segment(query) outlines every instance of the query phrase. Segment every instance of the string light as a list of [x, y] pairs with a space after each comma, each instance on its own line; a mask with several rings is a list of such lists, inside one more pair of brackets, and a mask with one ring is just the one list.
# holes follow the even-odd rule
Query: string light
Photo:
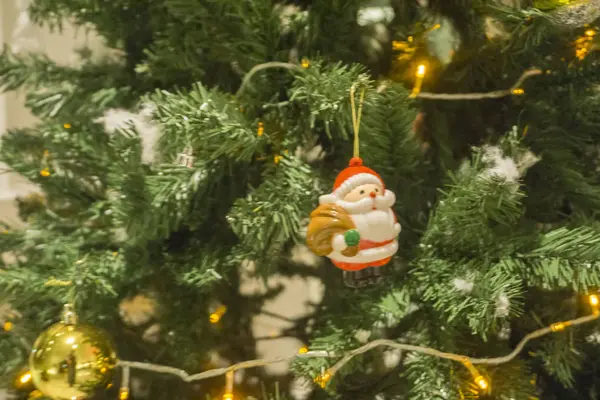
[[474, 379], [474, 380], [477, 385], [484, 391], [488, 389], [489, 385], [485, 378], [483, 376], [479, 376]]
[[225, 390], [223, 395], [222, 400], [234, 400], [233, 390], [234, 384], [234, 371], [232, 370], [233, 371], [228, 371], [226, 374], [226, 379]]
[[520, 88], [516, 88], [512, 90], [512, 94], [515, 95], [523, 95], [525, 93], [524, 89]]
[[301, 66], [306, 69], [307, 68], [310, 66], [310, 62], [308, 58], [304, 57], [305, 58], [302, 58], [301, 62]]
[[130, 372], [130, 367], [126, 366], [122, 368], [122, 373], [121, 386], [119, 390], [119, 400], [128, 400], [129, 398], [130, 390], [129, 392]]
[[221, 305], [210, 315], [209, 319], [211, 323], [215, 324], [219, 322], [227, 310], [227, 306]]
[[570, 325], [568, 322], [558, 322], [551, 325], [550, 328], [552, 332], [558, 332], [563, 331], [566, 327]]
[[461, 93], [436, 93], [424, 92], [413, 95], [410, 97], [416, 97], [424, 99], [429, 99], [449, 101], [478, 100], [501, 98], [515, 94], [514, 91], [517, 90], [517, 94], [521, 92], [517, 89], [520, 89], [524, 81], [534, 76], [543, 74], [543, 71], [538, 69], [529, 69], [524, 72], [515, 83], [508, 89], [497, 90], [489, 92]]
[[589, 37], [592, 37], [596, 35], [596, 31], [593, 29], [589, 29], [585, 31], [585, 35]]
[[122, 387], [119, 391], [119, 400], [128, 400], [129, 398], [129, 389], [126, 387]]
[[[387, 339], [376, 339], [362, 346], [342, 354], [325, 351], [309, 351], [303, 354], [298, 354], [270, 359], [260, 359], [244, 361], [225, 368], [215, 368], [192, 375], [183, 370], [167, 366], [119, 360], [119, 364], [125, 372], [131, 368], [165, 374], [175, 375], [186, 382], [193, 382], [227, 374], [234, 370], [261, 367], [277, 363], [293, 361], [300, 358], [340, 358], [335, 364], [326, 370], [322, 368], [320, 376], [314, 377], [314, 381], [323, 387], [330, 381], [343, 366], [355, 357], [380, 346], [384, 346], [404, 351], [415, 352], [462, 363], [470, 372], [477, 387], [485, 391], [491, 391], [491, 382], [472, 365], [474, 364], [495, 366], [508, 363], [515, 359], [525, 348], [528, 342], [554, 332], [561, 331], [568, 327], [586, 324], [600, 319], [600, 313], [594, 313], [567, 321], [559, 322], [546, 327], [535, 330], [524, 336], [510, 353], [503, 356], [487, 358], [474, 358], [458, 354], [445, 352], [432, 348], [402, 343]], [[224, 393], [233, 393], [232, 389]]]
[[73, 126], [69, 123], [64, 123], [63, 126], [65, 129], [69, 129]]
[[317, 376], [314, 380], [314, 382], [318, 384], [321, 388], [325, 388], [330, 380], [332, 376], [331, 372], [323, 367], [319, 376]]
[[596, 294], [591, 294], [588, 299], [592, 309], [594, 315], [600, 315], [600, 308], [599, 310], [600, 302], [600, 297]]
[[32, 376], [30, 372], [25, 372], [19, 379], [20, 383], [25, 384], [29, 382], [31, 380]]
[[298, 350], [298, 354], [304, 354], [308, 353], [309, 349], [306, 347], [302, 347]]
[[259, 121], [257, 131], [257, 136], [262, 137], [264, 133], [264, 125], [261, 121], [260, 123]]
[[10, 321], [6, 321], [3, 325], [3, 330], [7, 332], [12, 331], [13, 327], [13, 323]]
[[284, 156], [279, 155], [275, 155], [274, 158], [274, 162], [275, 164], [279, 164], [279, 163], [283, 157]]
[[417, 68], [416, 74], [416, 78], [411, 95], [413, 98], [417, 96], [421, 91], [422, 84], [425, 76], [426, 74], [427, 69], [425, 64], [420, 64]]
[[471, 361], [468, 357], [463, 357], [462, 361], [463, 365], [467, 368], [473, 377], [473, 380], [478, 387], [483, 391], [488, 391], [490, 385], [488, 381], [474, 366]]
[[51, 174], [48, 168], [47, 167], [45, 168], [40, 171], [40, 175], [43, 177], [47, 177], [51, 175]]

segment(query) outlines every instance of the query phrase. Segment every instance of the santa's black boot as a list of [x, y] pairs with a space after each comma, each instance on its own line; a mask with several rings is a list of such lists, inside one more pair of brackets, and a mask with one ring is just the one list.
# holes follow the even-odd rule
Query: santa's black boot
[[367, 269], [369, 268], [357, 271], [344, 271], [343, 273], [344, 283], [347, 287], [352, 288], [363, 288], [369, 285], [369, 278]]
[[369, 281], [370, 285], [375, 286], [376, 286], [380, 285], [383, 281], [383, 267], [371, 267], [367, 269], [370, 270], [369, 277]]

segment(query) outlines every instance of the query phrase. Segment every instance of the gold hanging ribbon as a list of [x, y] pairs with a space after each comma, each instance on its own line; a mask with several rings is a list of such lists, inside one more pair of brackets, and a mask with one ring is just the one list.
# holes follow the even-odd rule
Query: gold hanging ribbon
[[365, 93], [365, 88], [362, 88], [360, 95], [358, 108], [357, 110], [355, 102], [356, 83], [354, 83], [350, 90], [350, 96], [352, 112], [352, 119], [354, 135], [354, 157], [359, 157], [359, 132]]

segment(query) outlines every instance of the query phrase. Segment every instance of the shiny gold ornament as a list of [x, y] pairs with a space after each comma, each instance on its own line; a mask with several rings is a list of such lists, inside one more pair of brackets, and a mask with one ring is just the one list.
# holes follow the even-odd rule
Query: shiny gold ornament
[[557, 8], [550, 12], [548, 18], [554, 24], [562, 28], [571, 29], [583, 27], [596, 21], [600, 16], [600, 0], [577, 0], [569, 1], [565, 4], [565, 0], [558, 1], [562, 6]]
[[29, 365], [33, 382], [38, 389], [46, 396], [54, 400], [80, 400], [90, 397], [97, 391], [105, 389], [111, 382], [116, 368], [117, 358], [113, 344], [104, 332], [94, 327], [78, 323], [70, 305], [66, 305], [62, 321], [50, 327], [38, 337], [30, 354]]
[[534, 0], [533, 3], [533, 7], [545, 11], [553, 10], [562, 6], [568, 5], [572, 1], [570, 0]]
[[31, 392], [28, 397], [28, 400], [37, 399], [43, 398], [43, 393], [40, 391], [38, 390], [34, 390], [36, 391]]

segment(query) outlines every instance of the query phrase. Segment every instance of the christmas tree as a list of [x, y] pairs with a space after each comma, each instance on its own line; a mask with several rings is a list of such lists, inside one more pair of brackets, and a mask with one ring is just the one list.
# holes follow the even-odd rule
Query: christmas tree
[[[1, 141], [0, 161], [38, 186], [40, 193], [17, 199], [25, 229], [0, 224], [0, 251], [3, 255], [0, 360], [1, 381], [18, 398], [62, 398], [73, 390], [96, 399], [473, 399], [596, 399], [600, 397], [598, 312], [600, 277], [600, 157], [598, 33], [594, 23], [600, 16], [600, 1], [538, 0], [343, 0], [32, 0], [27, 12], [33, 23], [59, 30], [66, 21], [98, 33], [112, 52], [100, 59], [89, 49], [81, 49], [79, 67], [59, 65], [42, 54], [5, 48], [0, 58], [0, 86], [6, 91], [25, 89], [27, 106], [40, 120], [38, 126], [7, 131]], [[282, 287], [270, 284], [257, 293], [243, 288], [249, 279], [271, 283], [274, 278], [318, 282], [323, 292], [301, 316], [270, 312], [263, 306], [280, 294]], [[73, 335], [66, 338], [73, 351], [59, 355], [48, 327], [57, 322], [66, 303], [66, 328], [89, 324], [83, 344], [91, 361], [85, 364]], [[278, 360], [251, 361], [262, 357], [256, 346], [279, 337], [296, 338], [300, 348]], [[391, 209], [384, 222], [339, 211], [338, 205], [379, 204]], [[261, 338], [252, 328], [254, 318], [266, 314], [286, 322], [286, 328]], [[263, 367], [275, 361], [291, 362], [291, 373], [277, 376]], [[314, 238], [312, 224], [317, 218], [337, 233]], [[34, 362], [43, 353], [59, 364], [39, 371]], [[112, 358], [109, 342], [113, 340], [118, 360]], [[383, 247], [380, 258], [366, 257]]]

